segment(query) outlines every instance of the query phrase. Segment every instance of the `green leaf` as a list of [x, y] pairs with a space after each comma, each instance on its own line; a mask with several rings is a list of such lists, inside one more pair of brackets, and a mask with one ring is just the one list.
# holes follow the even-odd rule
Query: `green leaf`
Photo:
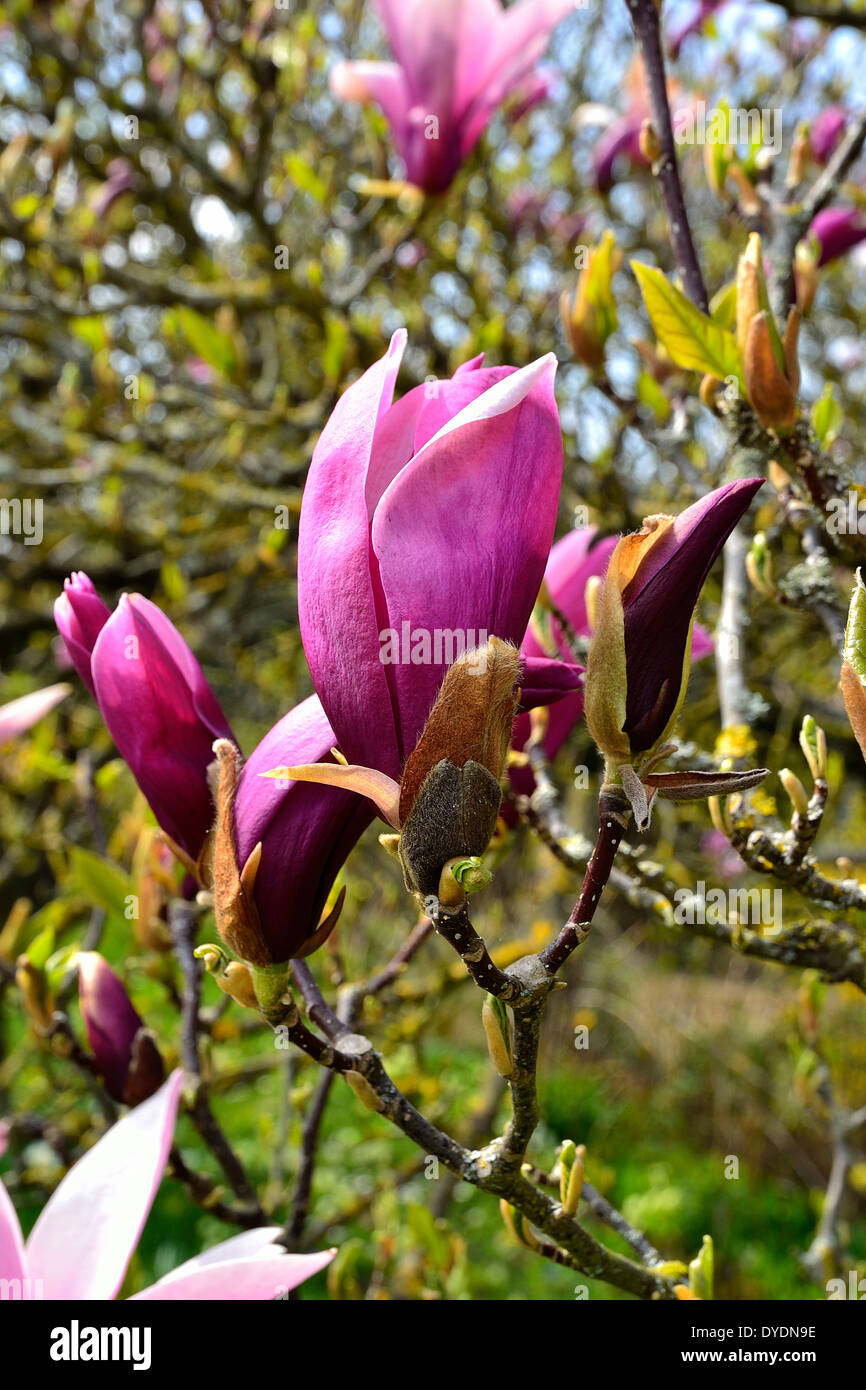
[[678, 366], [709, 374], [721, 380], [740, 374], [739, 360], [734, 335], [697, 309], [680, 290], [671, 284], [660, 270], [632, 260], [631, 264], [639, 283], [651, 322], [658, 339]]
[[217, 329], [212, 322], [187, 305], [174, 307], [172, 313], [179, 329], [194, 353], [210, 366], [227, 378], [232, 378], [238, 369], [238, 356], [231, 336]]
[[862, 684], [866, 686], [866, 591], [860, 570], [856, 570], [855, 585], [851, 598], [843, 648], [843, 660], [849, 664]]
[[89, 902], [114, 916], [124, 917], [129, 889], [129, 881], [125, 872], [117, 866], [106, 861], [96, 854], [83, 848], [73, 847], [70, 853], [70, 870], [75, 887]]
[[26, 954], [31, 963], [39, 970], [43, 970], [55, 949], [55, 933], [53, 927], [47, 927], [32, 940], [26, 950]]
[[636, 385], [636, 392], [638, 400], [652, 409], [659, 423], [664, 423], [670, 414], [671, 406], [661, 386], [649, 372], [644, 369], [640, 372]]
[[835, 388], [833, 382], [827, 382], [821, 396], [812, 408], [812, 424], [821, 446], [827, 446], [833, 442], [838, 435], [843, 419], [842, 409], [835, 394]]
[[70, 322], [70, 329], [87, 344], [94, 353], [106, 347], [109, 341], [105, 324], [102, 318], [98, 316], [84, 316], [79, 318], [73, 318]]
[[323, 203], [327, 193], [326, 186], [313, 169], [297, 153], [288, 153], [285, 157], [285, 162], [287, 173], [297, 187], [307, 193], [318, 203]]

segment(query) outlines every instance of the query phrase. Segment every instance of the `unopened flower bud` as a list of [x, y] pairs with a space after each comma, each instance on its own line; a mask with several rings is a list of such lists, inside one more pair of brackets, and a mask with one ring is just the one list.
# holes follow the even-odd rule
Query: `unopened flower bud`
[[25, 954], [17, 958], [15, 980], [20, 991], [23, 1005], [37, 1033], [43, 1035], [49, 1031], [53, 1022], [54, 1003], [44, 973], [33, 964]]
[[497, 997], [487, 994], [482, 1007], [482, 1021], [487, 1041], [489, 1053], [494, 1066], [501, 1076], [507, 1079], [511, 1076], [513, 1069], [511, 1030], [506, 1007]]
[[701, 1250], [695, 1258], [689, 1263], [689, 1283], [692, 1294], [696, 1298], [704, 1300], [711, 1300], [713, 1296], [714, 1274], [714, 1253], [712, 1237], [704, 1234]]
[[827, 751], [826, 736], [823, 729], [817, 725], [813, 717], [809, 715], [804, 718], [799, 738], [799, 743], [814, 780], [823, 780], [826, 776], [826, 763]]
[[779, 778], [798, 816], [805, 817], [808, 813], [808, 797], [801, 781], [790, 769], [784, 768], [779, 771]]

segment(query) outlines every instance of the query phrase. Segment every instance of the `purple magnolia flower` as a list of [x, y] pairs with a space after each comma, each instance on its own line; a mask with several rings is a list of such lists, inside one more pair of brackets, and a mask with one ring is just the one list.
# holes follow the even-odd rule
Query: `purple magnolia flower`
[[[344, 393], [317, 443], [306, 485], [299, 528], [298, 601], [302, 636], [313, 681], [341, 751], [350, 762], [374, 768], [396, 781], [419, 736], [457, 646], [480, 647], [493, 635], [517, 645], [522, 639], [543, 574], [555, 526], [562, 466], [561, 435], [553, 392], [555, 360], [551, 354], [520, 370], [482, 367], [480, 357], [462, 366], [450, 380], [424, 383], [392, 405], [393, 389], [407, 338], [402, 330], [393, 337], [388, 353]], [[550, 673], [531, 663], [523, 689], [527, 705], [527, 683], [550, 688]]]
[[59, 683], [33, 692], [0, 706], [0, 747], [28, 730], [54, 708], [69, 692], [71, 687], [65, 683]]
[[[553, 604], [564, 616], [577, 637], [590, 639], [592, 630], [586, 599], [587, 585], [592, 580], [602, 580], [618, 538], [610, 536], [597, 541], [597, 527], [588, 526], [574, 529], [553, 545], [545, 572], [545, 586]], [[544, 739], [544, 749], [547, 760], [553, 758], [583, 715], [583, 690], [574, 690], [552, 705], [548, 715]], [[522, 644], [522, 650], [530, 659], [547, 655], [551, 641], [543, 641], [535, 624], [531, 622]], [[698, 624], [694, 625], [690, 659], [697, 662], [713, 652], [713, 642], [709, 633]], [[550, 616], [550, 625], [552, 643], [564, 661], [573, 661], [574, 656], [554, 614]], [[514, 790], [530, 795], [535, 783], [529, 768], [515, 766], [510, 773]], [[515, 724], [512, 745], [516, 750], [523, 750], [531, 732], [529, 714], [519, 714]]]
[[91, 656], [99, 634], [111, 615], [111, 611], [99, 596], [90, 578], [84, 572], [74, 572], [64, 583], [64, 592], [56, 600], [54, 606], [55, 621], [73, 665], [91, 693], [95, 694], [91, 666]]
[[818, 162], [825, 163], [834, 151], [844, 132], [849, 116], [843, 107], [831, 106], [822, 111], [812, 124], [809, 131], [809, 139], [813, 155]]
[[807, 237], [818, 245], [818, 265], [822, 266], [842, 256], [866, 239], [866, 214], [858, 208], [836, 206], [825, 209], [816, 216], [810, 225]]
[[556, 24], [573, 8], [573, 0], [520, 0], [505, 11], [495, 0], [373, 0], [396, 62], [342, 62], [331, 71], [330, 88], [341, 100], [375, 100], [384, 110], [409, 181], [429, 193], [446, 190], [495, 111], [512, 92], [525, 102], [527, 94], [538, 100], [538, 90], [526, 86]]
[[254, 901], [270, 963], [280, 963], [306, 952], [307, 945], [317, 928], [334, 880], [354, 845], [375, 814], [368, 802], [350, 792], [290, 780], [277, 782], [259, 775], [279, 764], [331, 762], [330, 751], [337, 741], [317, 697], [311, 696], [284, 716], [258, 745], [242, 769], [234, 807], [234, 824], [238, 864], [242, 867], [260, 844], [262, 848], [254, 884]]
[[[175, 1071], [156, 1094], [123, 1117], [70, 1169], [48, 1201], [25, 1244], [14, 1207], [4, 1185], [0, 1181], [0, 1278], [16, 1287], [20, 1297], [59, 1300], [111, 1300], [117, 1296], [159, 1185], [173, 1137], [183, 1073]], [[146, 1300], [267, 1300], [279, 1297], [328, 1265], [337, 1251], [331, 1250], [309, 1255], [288, 1255], [273, 1244], [281, 1228], [263, 1227], [237, 1235], [197, 1256], [133, 1297]]]
[[96, 1065], [112, 1097], [117, 1100], [136, 1103], [152, 1094], [164, 1080], [164, 1070], [156, 1046], [131, 1002], [123, 984], [99, 952], [80, 952], [76, 960], [79, 978], [79, 1000], [82, 1017]]
[[137, 594], [122, 596], [113, 614], [102, 603], [86, 575], [73, 575], [55, 606], [55, 619], [77, 670], [94, 693], [107, 726], [124, 760], [128, 763], [161, 828], [195, 865], [213, 820], [213, 807], [207, 783], [207, 769], [212, 761], [215, 738], [233, 738], [230, 727], [196, 659], [184, 639], [156, 605]]
[[[641, 131], [644, 121], [650, 117], [650, 107], [643, 65], [637, 59], [625, 75], [623, 84], [626, 94], [624, 113], [612, 119], [597, 141], [592, 155], [596, 186], [599, 192], [605, 194], [612, 188], [620, 168], [647, 169], [651, 163], [641, 146]], [[668, 83], [674, 131], [689, 118], [694, 104], [690, 101], [680, 102], [675, 83]]]
[[585, 686], [587, 723], [595, 741], [607, 758], [618, 764], [627, 763], [661, 745], [674, 725], [685, 694], [689, 670], [689, 637], [695, 604], [712, 564], [764, 480], [748, 479], [723, 486], [686, 509], [679, 517], [647, 517], [640, 532], [621, 538], [611, 555], [599, 604], [598, 622], [588, 656]]

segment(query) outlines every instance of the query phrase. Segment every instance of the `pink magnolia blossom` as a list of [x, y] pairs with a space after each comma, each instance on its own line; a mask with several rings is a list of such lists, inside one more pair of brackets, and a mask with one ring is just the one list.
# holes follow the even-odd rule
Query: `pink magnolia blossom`
[[498, 0], [372, 0], [386, 31], [395, 62], [340, 62], [331, 72], [330, 83], [333, 93], [344, 101], [377, 101], [386, 115], [409, 181], [430, 193], [446, 190], [495, 111], [512, 94], [520, 112], [542, 96], [541, 86], [533, 81], [535, 66], [545, 50], [551, 30], [573, 7], [573, 0], [521, 0], [504, 10]]
[[36, 691], [0, 706], [0, 746], [17, 737], [28, 730], [54, 708], [69, 692], [71, 687], [65, 683], [60, 683]]
[[[117, 1296], [159, 1185], [172, 1140], [183, 1076], [176, 1070], [155, 1095], [119, 1120], [66, 1174], [40, 1215], [25, 1244], [14, 1207], [4, 1185], [0, 1181], [0, 1279], [18, 1281], [24, 1295], [55, 1300], [110, 1300]], [[148, 1300], [265, 1300], [279, 1297], [328, 1265], [336, 1252], [332, 1250], [306, 1255], [280, 1253], [273, 1243], [281, 1228], [265, 1227], [242, 1233], [218, 1245], [182, 1265], [133, 1297]]]

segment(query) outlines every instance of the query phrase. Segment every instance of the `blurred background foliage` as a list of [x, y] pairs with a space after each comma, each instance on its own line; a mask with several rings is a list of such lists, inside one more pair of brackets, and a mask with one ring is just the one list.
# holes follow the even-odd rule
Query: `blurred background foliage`
[[[608, 195], [594, 188], [593, 151], [602, 129], [634, 99], [634, 52], [624, 4], [582, 5], [556, 29], [548, 57], [556, 75], [549, 100], [513, 121], [498, 114], [447, 194], [424, 199], [373, 196], [358, 180], [399, 176], [379, 110], [341, 105], [328, 91], [327, 71], [340, 57], [384, 56], [380, 26], [366, 5], [210, 1], [0, 3], [0, 495], [44, 499], [44, 538], [37, 546], [0, 534], [0, 703], [59, 678], [51, 605], [71, 569], [85, 569], [107, 600], [134, 589], [159, 602], [191, 643], [246, 749], [311, 686], [297, 631], [294, 540], [304, 474], [318, 433], [340, 392], [405, 324], [411, 338], [399, 390], [478, 354], [516, 366], [555, 350], [566, 459], [560, 530], [587, 518], [609, 533], [636, 526], [645, 512], [677, 510], [721, 479], [726, 442], [687, 373], [649, 370], [633, 342], [651, 336], [627, 258], [635, 254], [673, 270], [657, 193], [649, 171], [622, 168]], [[853, 985], [822, 988], [801, 973], [751, 961], [660, 923], [613, 891], [547, 1016], [541, 1072], [542, 1124], [531, 1153], [548, 1168], [563, 1138], [588, 1144], [588, 1176], [671, 1258], [693, 1256], [706, 1230], [715, 1235], [718, 1296], [759, 1299], [824, 1297], [797, 1262], [813, 1233], [828, 1171], [827, 1117], [815, 1078], [826, 1063], [839, 1099], [863, 1105], [866, 1002]], [[61, 983], [71, 947], [97, 938], [171, 1061], [177, 1060], [177, 970], [153, 933], [133, 932], [123, 904], [155, 870], [149, 814], [79, 683], [72, 696], [28, 737], [0, 751], [0, 953], [8, 960], [39, 938]], [[327, 1113], [306, 1241], [341, 1246], [337, 1262], [303, 1296], [532, 1299], [573, 1297], [578, 1277], [513, 1245], [490, 1198], [425, 1176], [420, 1155], [337, 1081]], [[752, 595], [745, 641], [756, 759], [805, 774], [795, 737], [804, 713], [819, 718], [830, 738], [830, 809], [818, 849], [822, 860], [864, 863], [864, 768], [836, 693], [839, 660], [817, 619]], [[792, 20], [776, 5], [733, 3], [684, 44], [673, 69], [678, 92], [783, 112], [786, 150], [797, 123], [861, 91], [866, 35]], [[436, 939], [364, 1019], [410, 1099], [463, 1138], [487, 1136], [504, 1111], [483, 1044], [477, 994]], [[206, 981], [215, 1109], [277, 1221], [285, 1218], [316, 1067], [281, 1050]], [[104, 1123], [78, 1069], [39, 1042], [3, 976], [0, 1114], [15, 1117], [3, 1172], [29, 1225], [65, 1167]], [[801, 340], [806, 406], [831, 386], [840, 411], [833, 458], [863, 483], [866, 269], [857, 254], [827, 269]], [[501, 963], [545, 942], [571, 908], [577, 881], [524, 831], [512, 832], [477, 916]], [[324, 985], [373, 972], [404, 940], [414, 912], [370, 832], [350, 861], [338, 949], [312, 961]], [[611, 228], [625, 259], [613, 282], [619, 318], [601, 378], [573, 361], [559, 318], [559, 292], [575, 284], [574, 251]], [[165, 1181], [127, 1282], [130, 1292], [229, 1231]], [[683, 146], [684, 180], [710, 293], [731, 280], [747, 234], [741, 208], [708, 188], [702, 150]], [[657, 814], [649, 851], [678, 883], [746, 881], [744, 867], [718, 850], [704, 806]], [[683, 737], [712, 754], [720, 727], [712, 660], [694, 670]], [[572, 824], [591, 830], [595, 796], [571, 785], [574, 764], [596, 765], [584, 730], [577, 730], [556, 767]], [[843, 1215], [850, 1258], [866, 1272], [866, 1157], [859, 1156]], [[783, 573], [800, 555], [768, 500], [760, 511]], [[219, 1176], [186, 1120], [179, 1141], [192, 1166]], [[706, 587], [699, 616], [712, 627], [719, 605], [718, 573]], [[783, 797], [772, 780], [760, 805], [769, 814]], [[589, 1048], [572, 1046], [577, 1023], [589, 1027]], [[816, 914], [786, 889], [795, 916]], [[728, 1155], [739, 1157], [739, 1179], [725, 1179]], [[671, 25], [693, 7], [670, 5]], [[619, 1296], [593, 1283], [591, 1297]]]

